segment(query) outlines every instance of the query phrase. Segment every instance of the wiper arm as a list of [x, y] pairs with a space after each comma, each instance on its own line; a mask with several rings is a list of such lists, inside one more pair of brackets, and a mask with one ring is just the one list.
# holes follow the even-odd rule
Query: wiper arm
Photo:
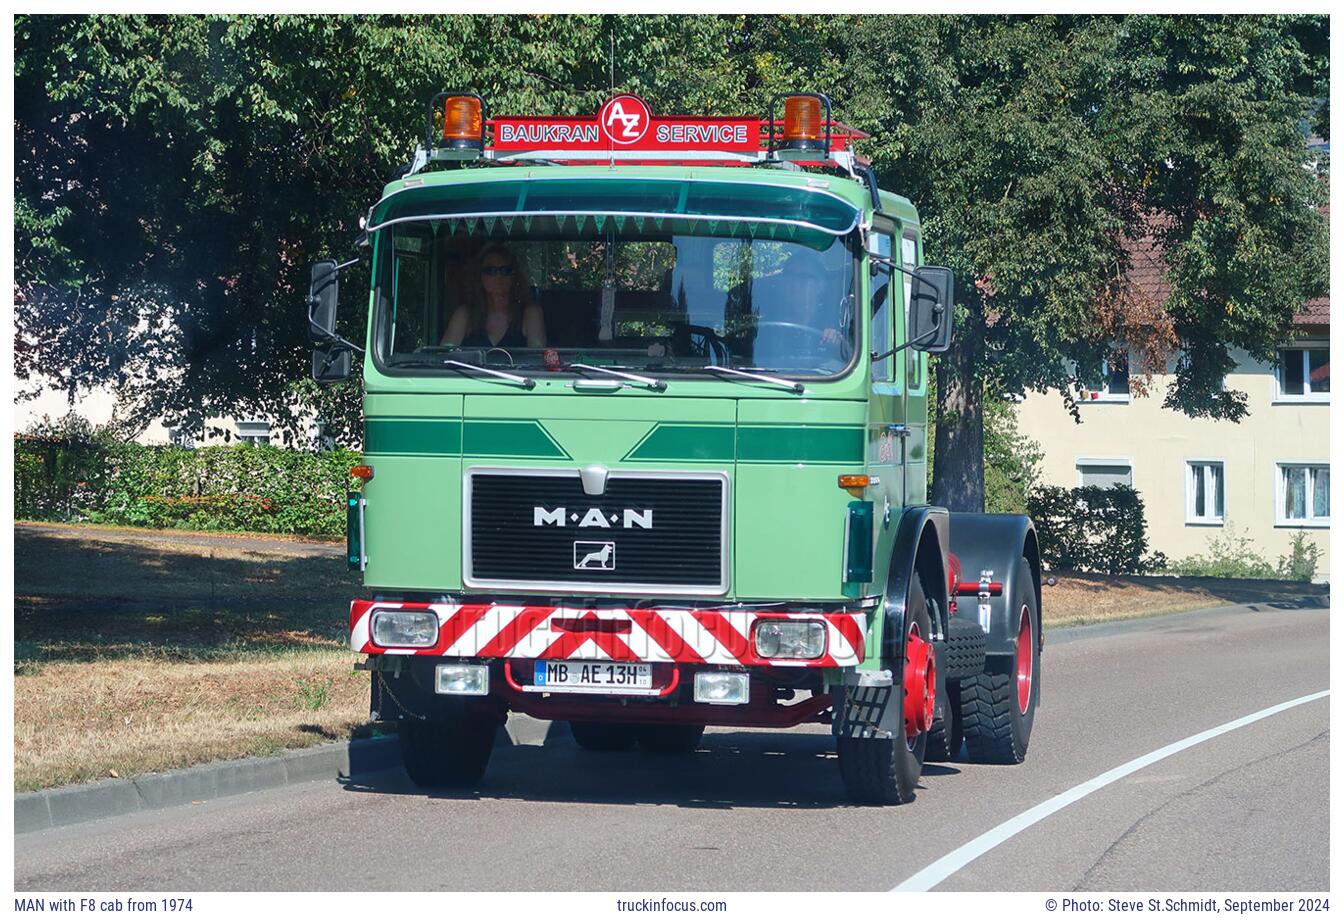
[[518, 384], [529, 390], [534, 388], [536, 384], [534, 379], [464, 362], [451, 359], [445, 359], [441, 361], [418, 360], [412, 361], [400, 361], [392, 363], [392, 367], [411, 367], [444, 368], [456, 369], [463, 373], [479, 373]]
[[656, 392], [666, 391], [666, 383], [655, 378], [630, 373], [607, 367], [596, 366], [580, 363], [574, 363], [569, 367], [585, 370], [593, 371], [610, 375], [622, 379], [639, 383]]
[[783, 387], [797, 394], [805, 393], [805, 388], [802, 383], [782, 378], [714, 365], [707, 365], [702, 370], [722, 373], [767, 383]]

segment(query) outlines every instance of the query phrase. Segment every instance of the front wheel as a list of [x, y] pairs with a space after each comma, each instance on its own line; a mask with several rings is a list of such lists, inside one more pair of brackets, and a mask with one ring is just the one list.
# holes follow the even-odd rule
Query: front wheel
[[902, 646], [902, 668], [894, 677], [892, 691], [887, 704], [897, 706], [902, 715], [904, 731], [899, 730], [893, 738], [861, 738], [839, 737], [837, 746], [842, 776], [851, 801], [864, 804], [904, 804], [913, 800], [922, 769], [935, 707], [937, 676], [933, 649], [928, 640], [931, 635], [931, 622], [924, 588], [917, 576], [908, 593], [906, 607], [906, 631]]
[[404, 720], [398, 726], [399, 745], [405, 769], [412, 782], [418, 786], [430, 788], [467, 786], [478, 782], [486, 770], [493, 746], [498, 723], [488, 718], [465, 715], [455, 715], [422, 720]]
[[1025, 759], [1039, 696], [1040, 645], [1038, 631], [1040, 622], [1031, 568], [1024, 557], [1020, 562], [1009, 609], [1015, 616], [1014, 627], [1017, 633], [1014, 653], [1007, 673], [985, 673], [961, 681], [961, 710], [967, 751], [971, 762], [989, 764], [1019, 764]]

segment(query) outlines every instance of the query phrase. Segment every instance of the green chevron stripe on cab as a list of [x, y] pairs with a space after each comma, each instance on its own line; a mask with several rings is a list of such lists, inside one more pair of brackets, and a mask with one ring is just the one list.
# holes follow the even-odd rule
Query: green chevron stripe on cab
[[538, 422], [530, 421], [508, 420], [479, 420], [399, 419], [372, 419], [365, 422], [365, 450], [366, 454], [459, 455], [488, 457], [565, 460], [571, 458]]
[[865, 435], [862, 426], [751, 426], [658, 424], [624, 459], [631, 462], [727, 462], [756, 463], [863, 463], [865, 455]]

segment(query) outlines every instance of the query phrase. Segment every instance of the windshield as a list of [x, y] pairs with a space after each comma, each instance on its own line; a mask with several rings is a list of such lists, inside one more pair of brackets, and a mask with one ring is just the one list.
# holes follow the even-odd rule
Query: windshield
[[719, 222], [672, 217], [572, 215], [560, 216], [412, 219], [380, 229], [375, 353], [382, 365], [425, 373], [450, 371], [449, 360], [491, 367], [580, 373], [577, 364], [665, 373], [695, 373], [710, 365], [804, 377], [833, 376], [849, 366], [858, 350], [853, 301], [855, 262], [853, 233], [842, 236], [738, 219]]

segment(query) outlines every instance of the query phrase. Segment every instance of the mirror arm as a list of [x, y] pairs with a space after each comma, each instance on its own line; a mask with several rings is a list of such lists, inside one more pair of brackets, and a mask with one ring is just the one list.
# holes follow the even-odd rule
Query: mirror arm
[[940, 331], [944, 310], [938, 309], [939, 317], [933, 328], [921, 335], [889, 350], [881, 354], [873, 353], [871, 357], [871, 361], [879, 361], [891, 356], [907, 348], [914, 346], [935, 335]]
[[308, 297], [309, 309], [309, 320], [310, 334], [316, 338], [323, 344], [327, 346], [351, 351], [363, 355], [364, 349], [338, 335], [323, 328], [313, 319], [313, 311], [319, 304], [319, 299], [315, 297]]
[[892, 271], [896, 271], [906, 275], [912, 278], [917, 278], [914, 272], [907, 270], [890, 258], [869, 252], [870, 261], [881, 267]]

